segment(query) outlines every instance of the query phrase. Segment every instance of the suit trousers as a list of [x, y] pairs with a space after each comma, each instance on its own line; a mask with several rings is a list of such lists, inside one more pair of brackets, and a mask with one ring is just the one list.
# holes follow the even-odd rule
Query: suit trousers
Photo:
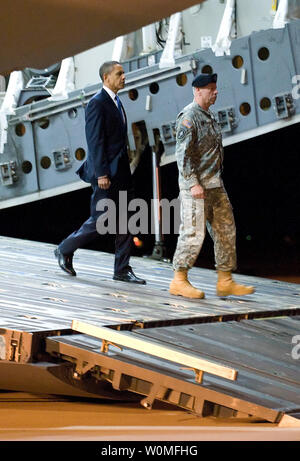
[[[117, 274], [128, 268], [132, 245], [132, 236], [129, 232], [127, 224], [128, 219], [124, 230], [124, 224], [120, 230], [119, 224], [122, 220], [125, 212], [128, 217], [128, 204], [130, 200], [134, 198], [133, 188], [119, 181], [112, 181], [111, 187], [107, 190], [100, 189], [97, 185], [93, 185], [93, 192], [91, 198], [91, 215], [82, 225], [79, 229], [75, 231], [71, 234], [59, 244], [59, 250], [65, 255], [73, 254], [78, 248], [82, 248], [91, 243], [101, 236], [97, 229], [97, 221], [108, 209], [104, 207], [99, 207], [99, 201], [104, 200], [106, 204], [107, 199], [112, 200], [115, 205], [116, 215], [116, 224], [112, 233], [115, 234], [115, 250], [114, 273]], [[120, 201], [120, 194], [123, 194], [123, 200]], [[125, 205], [127, 208], [125, 211]]]

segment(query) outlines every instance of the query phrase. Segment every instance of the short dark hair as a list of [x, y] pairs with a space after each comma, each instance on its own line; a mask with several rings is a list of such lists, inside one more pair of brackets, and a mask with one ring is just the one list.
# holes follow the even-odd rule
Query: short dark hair
[[104, 74], [110, 73], [115, 65], [119, 65], [120, 63], [117, 61], [107, 61], [102, 64], [99, 70], [99, 74], [102, 81], [103, 81], [104, 77]]

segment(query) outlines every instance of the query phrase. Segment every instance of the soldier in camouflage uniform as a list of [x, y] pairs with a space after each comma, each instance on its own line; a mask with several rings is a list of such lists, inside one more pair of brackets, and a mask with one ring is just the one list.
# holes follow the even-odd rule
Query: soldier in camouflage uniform
[[208, 108], [215, 102], [217, 95], [216, 83], [217, 75], [201, 74], [193, 80], [194, 94], [194, 101], [183, 109], [178, 115], [176, 125], [176, 154], [179, 172], [179, 181], [181, 205], [181, 222], [176, 250], [173, 261], [174, 277], [170, 286], [170, 293], [192, 298], [204, 298], [204, 293], [191, 285], [187, 278], [187, 272], [194, 265], [202, 246], [207, 228], [214, 242], [215, 263], [218, 274], [217, 292], [218, 296], [237, 295], [246, 295], [254, 292], [253, 287], [240, 286], [232, 280], [231, 272], [236, 269], [236, 232], [234, 218], [231, 205], [224, 187], [221, 176], [223, 159], [223, 151], [221, 129]]

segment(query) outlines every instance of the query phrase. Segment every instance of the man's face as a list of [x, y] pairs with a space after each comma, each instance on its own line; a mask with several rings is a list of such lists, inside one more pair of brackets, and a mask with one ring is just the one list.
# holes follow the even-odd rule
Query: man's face
[[118, 64], [116, 64], [110, 73], [104, 74], [104, 84], [109, 88], [116, 93], [125, 86], [125, 74], [124, 70], [122, 66]]
[[198, 88], [197, 87], [197, 92], [199, 97], [204, 104], [204, 105], [208, 107], [213, 104], [214, 104], [217, 98], [217, 94], [218, 94], [216, 83], [210, 83], [204, 87]]

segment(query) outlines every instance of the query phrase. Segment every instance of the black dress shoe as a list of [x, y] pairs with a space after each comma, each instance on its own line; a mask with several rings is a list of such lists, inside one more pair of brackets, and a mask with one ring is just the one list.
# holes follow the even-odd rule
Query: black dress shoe
[[74, 269], [72, 264], [73, 254], [69, 255], [65, 255], [61, 253], [61, 252], [58, 247], [54, 252], [56, 259], [57, 257], [58, 263], [61, 269], [70, 275], [75, 276], [76, 276], [76, 273]]
[[129, 266], [128, 268], [123, 271], [119, 273], [114, 274], [113, 280], [121, 281], [139, 284], [146, 284], [146, 281], [136, 276], [133, 271], [131, 267]]

